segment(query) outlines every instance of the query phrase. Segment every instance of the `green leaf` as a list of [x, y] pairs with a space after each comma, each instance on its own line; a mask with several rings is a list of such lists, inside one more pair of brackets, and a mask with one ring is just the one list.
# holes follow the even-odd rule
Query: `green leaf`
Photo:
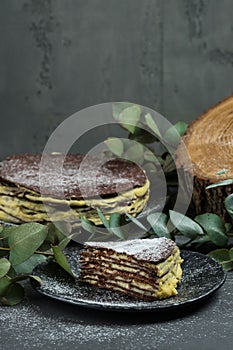
[[161, 138], [162, 137], [160, 132], [155, 122], [150, 113], [148, 113], [145, 115], [145, 119], [146, 123], [149, 127], [155, 134]]
[[72, 234], [68, 236], [61, 241], [59, 242], [58, 246], [59, 246], [61, 250], [65, 249], [68, 244], [69, 244], [72, 239], [76, 234], [74, 234], [76, 233]]
[[192, 239], [192, 244], [196, 244], [196, 247], [199, 247], [204, 244], [211, 241], [210, 240], [210, 239], [208, 235], [204, 235], [202, 236], [197, 236], [193, 241]]
[[222, 265], [225, 271], [229, 271], [233, 270], [233, 261], [231, 260], [232, 261], [223, 262]]
[[220, 175], [227, 173], [228, 171], [229, 173], [229, 169], [222, 169], [220, 170], [215, 174]]
[[91, 221], [85, 218], [86, 217], [81, 217], [81, 224], [84, 229], [89, 232], [93, 234], [97, 233], [96, 232], [96, 228], [95, 224]]
[[171, 238], [171, 236], [169, 232], [167, 227], [168, 219], [167, 215], [163, 213], [152, 213], [147, 216], [147, 220], [158, 237], [164, 237]]
[[54, 252], [54, 257], [57, 263], [68, 273], [73, 277], [74, 277], [74, 275], [72, 271], [66, 258], [66, 257], [62, 251], [59, 246], [52, 246], [53, 254]]
[[153, 152], [149, 150], [145, 150], [144, 153], [144, 159], [151, 162], [158, 164], [159, 164], [159, 162], [157, 158], [153, 153]]
[[233, 259], [233, 249], [232, 247], [229, 251], [229, 256], [232, 261]]
[[228, 261], [230, 260], [229, 251], [228, 249], [218, 249], [214, 250], [207, 254], [209, 256], [214, 259], [220, 263], [222, 263], [224, 261]]
[[207, 213], [195, 217], [195, 221], [199, 223], [204, 229], [208, 235], [211, 241], [218, 246], [222, 247], [226, 245], [228, 240], [228, 238], [225, 233], [225, 228], [223, 220], [217, 215], [212, 213]]
[[228, 232], [231, 230], [232, 226], [233, 225], [229, 223], [225, 223], [224, 227], [225, 225], [225, 231]]
[[4, 295], [6, 292], [11, 283], [11, 278], [10, 278], [7, 276], [6, 276], [0, 279], [0, 297]]
[[122, 216], [120, 214], [116, 213], [112, 213], [110, 216], [109, 224], [110, 228], [110, 231], [116, 235], [118, 237], [123, 240], [127, 239], [126, 238], [126, 232], [123, 231], [125, 230], [121, 227], [122, 221]]
[[14, 232], [16, 229], [17, 231], [18, 226], [12, 226], [8, 225], [10, 226], [4, 226], [2, 231], [1, 232], [1, 237], [9, 237], [13, 231]]
[[31, 275], [29, 275], [30, 280], [35, 283], [37, 283], [35, 284], [39, 286], [42, 285], [43, 282], [39, 276]]
[[38, 265], [46, 261], [46, 257], [44, 255], [40, 254], [33, 254], [31, 257], [22, 263], [18, 265], [14, 266], [14, 270], [18, 273], [27, 274], [32, 273], [33, 269]]
[[129, 139], [145, 144], [153, 143], [157, 141], [158, 141], [157, 137], [156, 137], [151, 133], [144, 128], [143, 124], [139, 121], [136, 127], [135, 128], [134, 133], [129, 135]]
[[99, 208], [96, 208], [98, 215], [102, 222], [104, 226], [108, 229], [109, 229], [110, 225], [109, 227], [109, 223], [102, 212]]
[[147, 164], [143, 164], [143, 168], [147, 173], [149, 175], [153, 173], [154, 175], [157, 171], [157, 169], [155, 165], [151, 163], [145, 163]]
[[124, 146], [122, 140], [119, 138], [115, 138], [111, 137], [113, 138], [109, 138], [106, 140], [104, 142], [112, 153], [120, 157], [121, 157], [124, 149]]
[[0, 261], [0, 279], [6, 275], [10, 269], [11, 268], [11, 264], [8, 259], [4, 258], [1, 258]]
[[122, 127], [123, 127], [129, 131], [130, 133], [134, 133], [137, 125], [140, 119], [141, 113], [141, 107], [138, 105], [133, 105], [123, 110], [120, 114], [118, 118], [118, 120]]
[[127, 102], [114, 102], [112, 105], [113, 116], [116, 121], [117, 121], [119, 120], [119, 116], [124, 109], [128, 109], [127, 108], [132, 106], [134, 104]]
[[233, 183], [233, 179], [225, 179], [227, 180], [220, 181], [207, 186], [206, 189], [214, 188], [216, 187], [225, 186], [229, 185]]
[[175, 162], [174, 161], [171, 155], [169, 154], [168, 154], [165, 159], [163, 165], [163, 170], [166, 174], [167, 173], [174, 171], [176, 168]]
[[125, 214], [130, 220], [131, 221], [140, 228], [145, 231], [147, 231], [147, 229], [141, 222], [131, 215], [126, 212], [125, 213]]
[[129, 160], [138, 164], [142, 164], [144, 160], [144, 147], [139, 143], [134, 142], [134, 144], [130, 147], [127, 150], [124, 154], [124, 158], [128, 159]]
[[171, 221], [174, 225], [183, 235], [192, 239], [196, 238], [197, 235], [203, 235], [204, 232], [203, 231], [201, 227], [196, 222], [184, 215], [174, 211], [170, 210], [169, 212]]
[[30, 258], [36, 250], [44, 241], [46, 239], [48, 230], [47, 227], [38, 223], [27, 223], [19, 226], [12, 232], [8, 239], [11, 251], [10, 252], [9, 259], [13, 266], [18, 265]]
[[178, 145], [179, 141], [180, 143], [181, 136], [183, 136], [188, 126], [189, 125], [184, 122], [180, 121], [179, 122], [169, 128], [168, 129], [165, 133], [164, 135], [164, 139], [173, 145]]
[[15, 284], [11, 284], [7, 289], [4, 295], [1, 299], [2, 304], [11, 306], [15, 305], [19, 303], [23, 300], [24, 296], [24, 288], [18, 283], [13, 283]]
[[228, 196], [227, 197], [224, 202], [225, 206], [225, 207], [227, 211], [231, 217], [232, 219], [233, 217], [233, 194], [231, 194]]
[[58, 221], [55, 223], [49, 223], [48, 226], [48, 234], [46, 240], [47, 241], [54, 245], [58, 244], [61, 241], [65, 238], [71, 233], [72, 228], [70, 224], [64, 221]]

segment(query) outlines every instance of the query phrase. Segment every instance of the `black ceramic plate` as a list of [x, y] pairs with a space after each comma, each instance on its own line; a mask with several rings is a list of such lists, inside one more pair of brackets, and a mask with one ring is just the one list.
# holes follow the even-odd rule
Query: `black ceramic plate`
[[183, 271], [183, 275], [182, 280], [178, 288], [178, 295], [167, 299], [150, 302], [142, 301], [103, 289], [88, 285], [78, 281], [79, 269], [79, 251], [77, 247], [68, 247], [66, 250], [66, 256], [76, 275], [76, 280], [73, 279], [55, 263], [51, 260], [40, 265], [34, 270], [34, 274], [39, 275], [44, 282], [40, 287], [33, 285], [38, 292], [46, 296], [68, 303], [84, 307], [104, 310], [127, 311], [160, 311], [185, 306], [191, 303], [199, 301], [208, 296], [219, 288], [224, 283], [226, 275], [221, 266], [216, 261], [209, 257], [199, 253], [187, 251], [181, 251], [184, 262], [182, 265]]

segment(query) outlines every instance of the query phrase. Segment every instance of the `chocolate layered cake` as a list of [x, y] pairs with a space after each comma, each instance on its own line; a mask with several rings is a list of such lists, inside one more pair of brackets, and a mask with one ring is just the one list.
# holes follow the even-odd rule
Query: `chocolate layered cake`
[[81, 269], [80, 280], [101, 288], [105, 288], [144, 300], [152, 300], [166, 298], [177, 294], [176, 286], [181, 279], [182, 273], [181, 264], [183, 260], [180, 256], [180, 251], [174, 241], [164, 238], [144, 239], [137, 239], [120, 242], [93, 242], [85, 243], [80, 259], [81, 265]]
[[95, 208], [100, 208], [108, 218], [112, 212], [123, 213], [127, 212], [134, 216], [141, 212], [148, 200], [149, 182], [144, 171], [134, 163], [121, 159], [113, 159], [104, 161], [90, 156], [76, 155], [66, 155], [62, 169], [62, 173], [60, 176], [53, 170], [58, 168], [61, 161], [62, 154], [50, 154], [43, 158], [43, 188], [41, 192], [41, 183], [40, 170], [41, 154], [23, 154], [9, 157], [0, 163], [0, 220], [13, 223], [18, 223], [35, 221], [40, 222], [67, 220], [72, 223], [80, 223], [80, 217], [84, 216], [97, 224], [101, 223]]

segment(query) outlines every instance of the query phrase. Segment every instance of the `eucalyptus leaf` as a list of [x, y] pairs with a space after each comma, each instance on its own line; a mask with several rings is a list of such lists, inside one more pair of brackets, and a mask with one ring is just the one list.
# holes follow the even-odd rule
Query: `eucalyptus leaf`
[[11, 283], [11, 278], [10, 278], [7, 276], [6, 276], [0, 279], [0, 297], [4, 295], [6, 292]]
[[170, 210], [169, 213], [170, 214], [170, 218], [173, 224], [179, 231], [181, 233], [185, 236], [190, 238], [191, 239], [197, 238], [195, 237], [198, 235], [203, 235], [204, 233], [200, 225], [188, 217], [175, 211]]
[[233, 259], [233, 246], [230, 250], [229, 248], [229, 256], [232, 261]]
[[27, 223], [19, 226], [12, 232], [8, 239], [10, 248], [10, 252], [9, 259], [12, 265], [15, 266], [20, 264], [25, 261], [32, 256], [34, 252], [39, 248], [46, 238], [48, 230], [47, 227], [38, 223]]
[[18, 273], [27, 274], [32, 273], [33, 269], [38, 265], [46, 261], [46, 257], [44, 255], [40, 254], [33, 254], [31, 257], [22, 263], [18, 265], [14, 266], [14, 270]]
[[163, 170], [166, 174], [167, 173], [174, 171], [176, 168], [175, 162], [174, 161], [171, 155], [169, 154], [168, 154], [165, 159], [163, 163]]
[[147, 172], [148, 176], [151, 174], [155, 174], [157, 171], [157, 169], [155, 165], [151, 163], [145, 163], [147, 164], [143, 164], [143, 169]]
[[131, 221], [140, 228], [145, 231], [147, 231], [147, 228], [137, 219], [128, 213], [126, 211], [125, 214], [130, 220]]
[[229, 173], [229, 169], [222, 169], [220, 170], [215, 174], [220, 175], [227, 173], [228, 171]]
[[119, 120], [119, 116], [124, 109], [128, 109], [127, 108], [132, 106], [133, 104], [129, 102], [116, 102], [112, 103], [113, 118], [117, 121]]
[[1, 258], [0, 261], [0, 279], [6, 275], [10, 269], [11, 268], [11, 264], [8, 259], [4, 258]]
[[147, 216], [147, 220], [158, 237], [164, 237], [171, 238], [171, 236], [168, 230], [167, 225], [168, 221], [168, 217], [166, 214], [162, 213], [152, 213]]
[[55, 223], [52, 222], [48, 224], [48, 234], [46, 240], [47, 241], [51, 243], [52, 245], [56, 245], [57, 244], [65, 238], [66, 238], [67, 234], [69, 234], [71, 231], [70, 227], [69, 227], [67, 222], [62, 221], [58, 221]]
[[233, 270], [233, 261], [231, 260], [232, 261], [227, 261], [222, 263], [222, 265], [225, 271], [229, 271]]
[[212, 184], [207, 186], [206, 189], [214, 188], [216, 187], [225, 186], [233, 184], [233, 179], [225, 179], [227, 180], [223, 180]]
[[232, 219], [233, 217], [233, 194], [231, 194], [228, 196], [227, 197], [224, 202], [225, 206], [225, 207], [227, 211], [231, 217]]
[[66, 257], [62, 251], [59, 246], [52, 246], [53, 254], [54, 252], [54, 257], [57, 263], [68, 273], [73, 277], [74, 277], [74, 275], [71, 269]]
[[89, 220], [84, 217], [81, 217], [81, 224], [83, 229], [84, 227], [84, 229], [92, 234], [95, 234], [96, 232], [96, 227], [93, 222]]
[[131, 139], [138, 142], [145, 144], [149, 144], [158, 141], [157, 137], [145, 129], [146, 126], [142, 126], [144, 125], [140, 121], [136, 124], [138, 125], [135, 127], [134, 133], [129, 135], [129, 139]]
[[140, 119], [141, 113], [141, 108], [139, 105], [135, 105], [135, 104], [123, 110], [122, 111], [119, 116], [118, 118], [118, 122], [126, 129], [131, 133], [134, 133], [137, 125]]
[[148, 113], [145, 115], [145, 119], [146, 123], [149, 127], [155, 134], [157, 136], [161, 138], [162, 137], [160, 132], [156, 124], [156, 123], [150, 113]]
[[122, 226], [121, 228], [122, 220], [122, 216], [120, 214], [116, 213], [112, 213], [110, 216], [109, 224], [110, 228], [110, 232], [114, 233], [116, 236], [123, 240], [127, 239], [126, 238], [126, 233], [123, 228]]
[[29, 275], [30, 280], [35, 283], [35, 284], [39, 286], [42, 285], [43, 282], [39, 276], [31, 275]]
[[192, 239], [192, 244], [195, 244], [196, 248], [197, 248], [204, 244], [211, 241], [210, 240], [210, 239], [208, 235], [204, 235], [202, 236], [197, 236], [193, 241]]
[[2, 304], [6, 305], [11, 306], [15, 305], [19, 303], [23, 300], [24, 296], [24, 288], [18, 283], [13, 283], [15, 284], [11, 284], [7, 289], [4, 295], [1, 299]]
[[136, 141], [131, 147], [127, 149], [127, 150], [124, 154], [124, 158], [125, 158], [131, 161], [141, 165], [143, 163], [144, 159], [144, 148], [140, 143], [136, 143]]
[[74, 233], [70, 235], [65, 238], [61, 241], [59, 242], [58, 246], [59, 246], [61, 250], [65, 249], [66, 247], [70, 242], [76, 234]]
[[207, 254], [211, 257], [220, 263], [226, 271], [229, 271], [233, 269], [233, 259], [232, 261], [230, 257], [229, 250], [227, 249], [217, 249]]
[[165, 133], [163, 138], [168, 142], [173, 145], [178, 145], [179, 141], [180, 143], [181, 136], [183, 136], [188, 126], [185, 122], [179, 121], [179, 122], [169, 128], [168, 129]]
[[208, 252], [208, 256], [212, 257], [212, 258], [221, 263], [224, 261], [228, 261], [230, 260], [229, 251], [228, 249], [217, 249], [215, 250], [214, 250], [209, 253]]
[[217, 215], [212, 213], [207, 213], [195, 217], [195, 221], [199, 223], [204, 229], [208, 235], [211, 241], [218, 246], [222, 247], [226, 245], [228, 239], [225, 233], [227, 233], [226, 232], [223, 220]]
[[0, 236], [3, 237], [9, 237], [13, 231], [14, 232], [16, 229], [17, 231], [18, 226], [13, 226], [7, 225], [9, 226], [4, 226], [2, 231], [1, 232]]
[[107, 145], [107, 146], [111, 152], [119, 157], [121, 157], [124, 149], [124, 146], [122, 140], [119, 138], [108, 138], [108, 139], [103, 142]]
[[108, 229], [109, 229], [110, 225], [109, 227], [109, 223], [102, 212], [99, 208], [96, 208], [98, 215], [102, 222], [104, 226]]
[[157, 158], [153, 153], [151, 150], [147, 150], [145, 151], [144, 152], [144, 159], [151, 162], [159, 164], [159, 162]]

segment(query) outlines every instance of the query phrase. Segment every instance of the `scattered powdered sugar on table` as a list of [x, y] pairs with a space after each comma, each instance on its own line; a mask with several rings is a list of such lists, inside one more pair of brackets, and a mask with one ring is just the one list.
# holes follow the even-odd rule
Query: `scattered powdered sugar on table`
[[[147, 349], [154, 349], [167, 350], [173, 348], [177, 350], [189, 349], [189, 341], [196, 342], [197, 347], [191, 349], [205, 349], [201, 345], [211, 342], [220, 342], [226, 344], [232, 329], [233, 315], [228, 313], [226, 308], [232, 308], [233, 304], [231, 293], [226, 293], [226, 288], [222, 287], [222, 298], [220, 292], [215, 298], [210, 300], [208, 308], [203, 306], [184, 315], [178, 315], [173, 320], [162, 318], [155, 313], [147, 314], [131, 314], [105, 313], [98, 316], [98, 312], [89, 314], [88, 310], [68, 306], [68, 310], [64, 309], [64, 304], [53, 302], [49, 306], [49, 300], [33, 296], [31, 302], [26, 301], [22, 304], [14, 307], [0, 307], [1, 340], [0, 345], [0, 350], [17, 349], [74, 349], [111, 349], [115, 348], [124, 350]], [[15, 346], [8, 345], [9, 337], [13, 337]], [[232, 279], [228, 279], [228, 288], [233, 286]], [[219, 323], [224, 325], [219, 333]], [[207, 327], [204, 322], [208, 322], [208, 332], [206, 331]], [[225, 346], [220, 349], [229, 350]]]

